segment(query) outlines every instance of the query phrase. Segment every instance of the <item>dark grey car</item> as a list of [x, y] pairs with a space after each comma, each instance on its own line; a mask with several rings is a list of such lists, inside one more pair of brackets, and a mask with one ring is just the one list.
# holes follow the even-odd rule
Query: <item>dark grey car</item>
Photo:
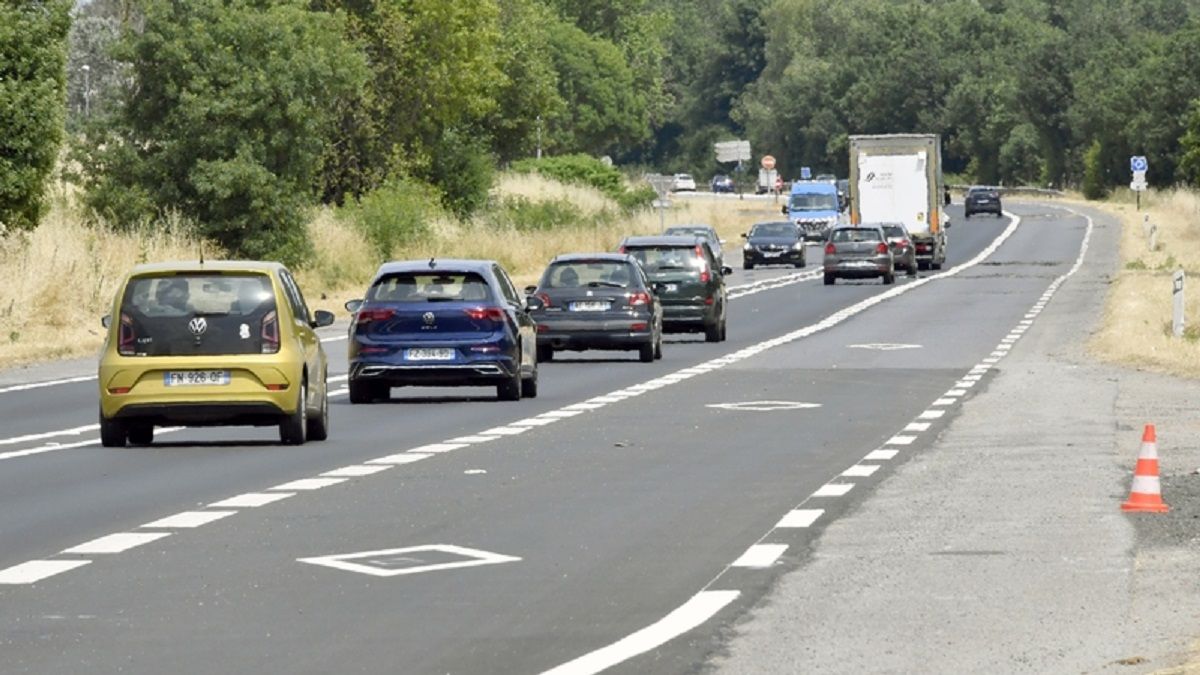
[[725, 265], [723, 251], [723, 242], [713, 226], [705, 224], [684, 224], [667, 227], [662, 234], [670, 236], [701, 236], [707, 240], [717, 261], [718, 266], [722, 267]]
[[790, 221], [756, 223], [748, 233], [741, 235], [748, 240], [743, 248], [743, 269], [750, 270], [756, 266], [783, 264], [799, 268], [807, 266], [805, 241], [798, 227]]
[[895, 280], [893, 255], [882, 227], [878, 224], [863, 224], [859, 225], [842, 225], [831, 230], [824, 251], [824, 285], [833, 285], [838, 278], [882, 278], [884, 284], [892, 284]]
[[704, 332], [707, 342], [720, 342], [726, 338], [726, 319], [727, 295], [724, 277], [732, 272], [732, 268], [719, 266], [706, 238], [689, 236], [642, 236], [626, 238], [620, 245], [620, 252], [629, 254], [637, 259], [657, 292], [663, 306], [663, 324], [665, 332]]
[[918, 269], [915, 248], [910, 235], [905, 226], [899, 223], [885, 223], [881, 225], [893, 254], [894, 266], [897, 270], [904, 269], [910, 277], [917, 275]]
[[973, 186], [967, 190], [964, 202], [965, 214], [967, 218], [980, 213], [990, 213], [998, 217], [1002, 216], [1002, 206], [999, 190], [993, 187]]
[[537, 323], [537, 358], [544, 362], [552, 359], [556, 350], [637, 350], [641, 361], [649, 362], [662, 357], [662, 337], [663, 315], [661, 303], [636, 259], [626, 254], [595, 253], [562, 255], [553, 259], [543, 274], [538, 285], [526, 288], [531, 315]]

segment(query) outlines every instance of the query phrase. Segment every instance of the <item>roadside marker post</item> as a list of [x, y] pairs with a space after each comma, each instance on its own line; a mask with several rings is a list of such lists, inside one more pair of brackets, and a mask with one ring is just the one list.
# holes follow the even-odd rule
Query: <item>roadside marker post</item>
[[1173, 314], [1172, 329], [1174, 337], [1178, 338], [1183, 336], [1185, 328], [1184, 302], [1185, 272], [1181, 269], [1176, 271], [1173, 277]]

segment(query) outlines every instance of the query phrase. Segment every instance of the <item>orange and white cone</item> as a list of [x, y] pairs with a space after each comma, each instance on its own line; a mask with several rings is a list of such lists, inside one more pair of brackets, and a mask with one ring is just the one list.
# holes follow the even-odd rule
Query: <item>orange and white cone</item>
[[1163, 513], [1169, 511], [1168, 505], [1162, 500], [1158, 464], [1156, 436], [1154, 424], [1146, 424], [1129, 498], [1122, 504], [1121, 509], [1128, 512], [1146, 512]]

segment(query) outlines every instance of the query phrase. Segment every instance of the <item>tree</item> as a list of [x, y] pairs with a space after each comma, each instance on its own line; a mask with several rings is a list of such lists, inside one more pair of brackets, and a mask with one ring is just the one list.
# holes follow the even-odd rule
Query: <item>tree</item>
[[45, 186], [54, 166], [62, 139], [64, 119], [66, 41], [70, 25], [71, 2], [67, 0], [46, 0], [37, 2], [5, 2], [0, 5], [0, 233], [8, 228], [31, 229], [36, 227], [45, 210]]
[[128, 66], [132, 82], [111, 119], [90, 135], [83, 148], [88, 205], [120, 225], [131, 226], [162, 211], [175, 208], [196, 224], [201, 235], [215, 240], [235, 255], [298, 262], [308, 250], [304, 224], [323, 153], [330, 142], [332, 106], [360, 90], [366, 74], [362, 56], [345, 40], [341, 16], [311, 11], [299, 2], [287, 0], [147, 0], [142, 31], [126, 33], [115, 55]]
[[1179, 169], [1180, 173], [1180, 179], [1186, 181], [1190, 186], [1200, 187], [1200, 99], [1193, 101], [1187, 118], [1187, 129], [1179, 142], [1181, 153]]

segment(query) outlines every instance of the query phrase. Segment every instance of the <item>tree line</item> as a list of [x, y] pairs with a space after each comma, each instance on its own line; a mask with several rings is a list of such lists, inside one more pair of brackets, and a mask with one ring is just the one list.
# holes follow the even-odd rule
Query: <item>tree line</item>
[[354, 204], [381, 190], [430, 198], [463, 219], [485, 207], [494, 169], [537, 154], [610, 156], [618, 165], [706, 175], [731, 169], [713, 158], [712, 142], [748, 137], [758, 154], [772, 153], [790, 177], [801, 165], [845, 175], [849, 134], [934, 132], [942, 134], [946, 167], [973, 182], [1083, 186], [1092, 197], [1128, 179], [1128, 155], [1147, 154], [1152, 185], [1196, 184], [1200, 175], [1200, 4], [1194, 0], [635, 0], [150, 0], [8, 0], [0, 5], [0, 223], [7, 229], [34, 228], [46, 209], [45, 185], [57, 163], [83, 188], [88, 211], [116, 227], [136, 227], [171, 209], [235, 254], [299, 261], [308, 253], [304, 224], [313, 203]]

